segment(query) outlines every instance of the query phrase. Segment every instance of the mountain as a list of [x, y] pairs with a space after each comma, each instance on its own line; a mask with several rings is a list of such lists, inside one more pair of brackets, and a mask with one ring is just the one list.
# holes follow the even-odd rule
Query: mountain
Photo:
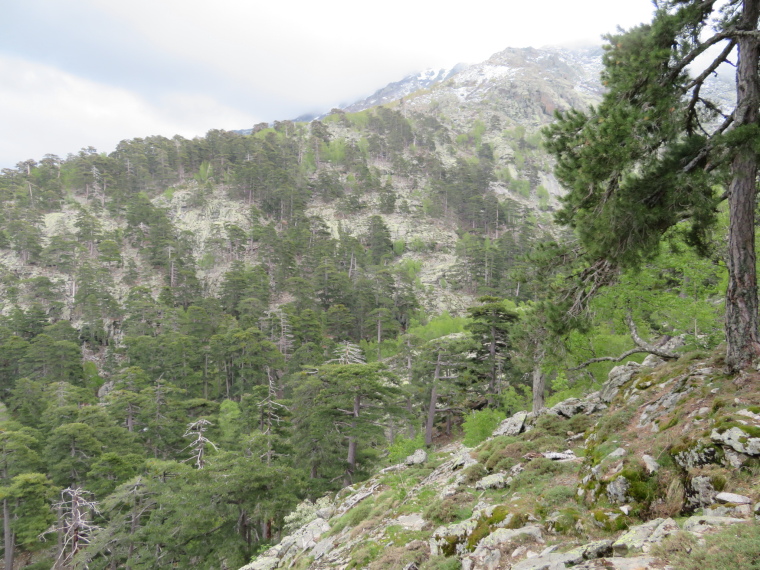
[[[562, 194], [539, 131], [558, 111], [599, 101], [599, 51], [551, 49], [507, 49], [476, 65], [414, 76], [377, 96], [405, 93], [401, 99], [355, 111], [336, 109], [319, 120], [256, 125], [249, 134], [217, 130], [193, 139], [155, 136], [125, 140], [109, 155], [88, 148], [62, 158], [50, 154], [0, 172], [0, 404], [6, 468], [0, 475], [7, 496], [6, 541], [17, 546], [17, 556], [46, 568], [59, 558], [68, 567], [237, 568], [286, 535], [286, 516], [306, 497], [352, 492], [406, 439], [444, 447], [476, 410], [523, 409], [531, 399], [531, 378], [546, 381], [549, 395], [582, 396], [600, 385], [613, 363], [601, 360], [580, 371], [583, 361], [632, 349], [623, 307], [627, 307], [640, 326], [634, 338], [688, 334], [695, 350], [713, 346], [722, 333], [715, 307], [724, 265], [693, 256], [676, 240], [661, 259], [648, 260], [635, 276], [626, 275], [600, 299], [593, 323], [554, 345], [538, 307], [542, 291], [566, 279], [562, 263], [547, 275], [528, 257], [572, 236], [552, 222]], [[452, 521], [471, 506], [448, 502], [438, 518]], [[398, 501], [414, 496], [411, 479], [398, 482]], [[102, 504], [96, 521], [81, 513], [85, 502]], [[61, 539], [39, 544], [38, 535], [57, 528]], [[48, 508], [62, 488], [68, 493], [59, 509]], [[546, 369], [535, 366], [546, 343]], [[86, 547], [68, 548], [82, 532]], [[351, 567], [366, 567], [357, 552]]]

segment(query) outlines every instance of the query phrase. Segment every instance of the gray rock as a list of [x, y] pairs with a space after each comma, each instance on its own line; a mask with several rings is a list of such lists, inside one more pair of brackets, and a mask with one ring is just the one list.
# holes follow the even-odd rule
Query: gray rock
[[375, 490], [379, 487], [379, 484], [375, 484], [350, 496], [343, 502], [337, 510], [337, 514], [343, 514], [363, 500], [373, 495]]
[[397, 518], [397, 522], [406, 529], [416, 531], [422, 530], [427, 523], [419, 514], [415, 513], [410, 515], [403, 515]]
[[583, 400], [576, 398], [570, 398], [546, 410], [547, 413], [567, 418], [569, 418], [582, 413], [587, 415], [607, 408], [607, 406], [596, 399], [587, 398]]
[[499, 436], [503, 435], [510, 436], [515, 436], [523, 432], [525, 428], [525, 421], [528, 416], [528, 412], [522, 411], [516, 413], [511, 417], [503, 421], [497, 429], [493, 432], [493, 436]]
[[498, 528], [490, 534], [482, 539], [478, 544], [478, 548], [498, 548], [515, 540], [519, 537], [523, 540], [526, 538], [531, 538], [538, 542], [543, 542], [542, 528], [538, 525], [528, 525], [517, 529], [512, 529]]
[[697, 508], [711, 505], [714, 501], [717, 493], [712, 484], [710, 477], [704, 476], [692, 477], [692, 479], [687, 490], [687, 507], [692, 510]]
[[751, 504], [752, 500], [748, 497], [732, 493], [720, 492], [715, 497], [715, 501], [721, 503], [747, 504]]
[[608, 403], [612, 401], [618, 393], [621, 387], [629, 382], [633, 376], [639, 371], [640, 365], [632, 360], [623, 365], [614, 367], [608, 374], [608, 378], [600, 390], [600, 398], [603, 402]]
[[431, 556], [435, 556], [443, 554], [443, 548], [451, 544], [455, 544], [455, 551], [460, 555], [465, 552], [466, 542], [466, 537], [470, 535], [477, 525], [477, 519], [469, 519], [465, 521], [447, 526], [443, 526], [436, 529], [429, 541]]
[[714, 446], [706, 446], [700, 443], [688, 449], [680, 452], [674, 455], [674, 459], [678, 465], [684, 469], [689, 470], [699, 466], [717, 463], [719, 462], [718, 452]]
[[311, 552], [311, 556], [316, 560], [318, 560], [330, 552], [334, 548], [335, 542], [335, 538], [329, 537], [318, 542]]
[[651, 570], [663, 568], [662, 564], [655, 558], [648, 556], [639, 556], [630, 558], [614, 557], [607, 557], [597, 560], [590, 560], [573, 567], [573, 570]]
[[685, 521], [682, 530], [698, 534], [703, 533], [715, 527], [724, 526], [733, 524], [747, 522], [743, 519], [730, 517], [710, 516], [700, 515], [702, 516], [692, 516]]
[[648, 552], [654, 544], [659, 544], [666, 537], [676, 532], [680, 529], [673, 519], [666, 519], [658, 518], [640, 525], [634, 526], [616, 540], [612, 546], [614, 553], [621, 556], [633, 551], [637, 551]]
[[415, 465], [419, 465], [424, 464], [427, 460], [427, 453], [422, 449], [417, 449], [414, 453], [410, 455], [404, 460], [404, 464], [408, 466]]
[[624, 457], [627, 453], [627, 452], [628, 451], [621, 447], [619, 447], [610, 453], [607, 457], [607, 459], [616, 459]]
[[760, 455], [760, 438], [749, 437], [748, 433], [738, 427], [732, 427], [721, 434], [715, 428], [711, 434], [711, 439], [716, 442], [727, 446], [740, 453], [751, 455]]
[[620, 476], [607, 485], [606, 492], [609, 501], [614, 504], [622, 504], [628, 502], [628, 496], [627, 494], [630, 488], [630, 482], [625, 477]]
[[567, 450], [563, 452], [545, 452], [540, 454], [545, 458], [560, 462], [574, 461], [579, 459], [572, 450]]
[[641, 364], [641, 367], [646, 368], [653, 368], [663, 364], [665, 360], [653, 354], [649, 354], [643, 361]]
[[272, 570], [278, 567], [279, 562], [279, 558], [275, 557], [265, 556], [260, 556], [255, 560], [247, 565], [238, 570]]
[[512, 565], [511, 570], [562, 570], [583, 560], [582, 556], [574, 550], [566, 553], [551, 553], [546, 555], [528, 558]]
[[646, 454], [642, 456], [642, 461], [644, 462], [645, 468], [650, 475], [658, 471], [660, 466], [655, 459], [651, 456]]
[[500, 489], [506, 487], [505, 475], [502, 473], [496, 473], [485, 477], [476, 482], [475, 486], [476, 490], [496, 489]]

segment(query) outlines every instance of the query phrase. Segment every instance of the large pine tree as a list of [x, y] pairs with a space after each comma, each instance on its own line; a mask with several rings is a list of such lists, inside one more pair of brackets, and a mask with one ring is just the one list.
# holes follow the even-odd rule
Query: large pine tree
[[[754, 233], [758, 156], [760, 81], [758, 76], [760, 0], [668, 0], [659, 2], [652, 23], [607, 38], [603, 80], [608, 89], [602, 103], [586, 113], [574, 110], [560, 116], [559, 121], [546, 130], [547, 146], [557, 159], [556, 175], [569, 190], [557, 219], [576, 229], [589, 267], [581, 273], [584, 281], [574, 297], [576, 310], [598, 287], [613, 278], [617, 267], [635, 266], [657, 252], [660, 238], [675, 225], [689, 219], [691, 244], [702, 245], [715, 219], [719, 201], [729, 200], [729, 229], [727, 259], [729, 282], [726, 298], [727, 367], [734, 372], [747, 366], [760, 356]], [[723, 109], [706, 95], [705, 82], [724, 62], [735, 64], [737, 99], [733, 109]], [[728, 190], [722, 194], [714, 189], [719, 185]]]

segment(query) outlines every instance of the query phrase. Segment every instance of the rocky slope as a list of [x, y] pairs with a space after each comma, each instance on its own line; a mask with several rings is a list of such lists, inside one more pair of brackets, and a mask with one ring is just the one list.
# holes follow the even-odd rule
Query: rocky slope
[[454, 443], [427, 453], [419, 450], [400, 464], [386, 467], [369, 480], [311, 504], [305, 502], [289, 519], [293, 532], [241, 570], [268, 570], [276, 568], [440, 568], [533, 570], [678, 568], [681, 554], [707, 549], [719, 539], [713, 533], [722, 526], [749, 524], [759, 514], [757, 467], [760, 456], [760, 401], [756, 373], [727, 377], [721, 371], [719, 358], [692, 352], [669, 364], [650, 357], [641, 365], [632, 361], [614, 368], [600, 392], [558, 403], [537, 418], [523, 411], [504, 421], [489, 439], [472, 450]]

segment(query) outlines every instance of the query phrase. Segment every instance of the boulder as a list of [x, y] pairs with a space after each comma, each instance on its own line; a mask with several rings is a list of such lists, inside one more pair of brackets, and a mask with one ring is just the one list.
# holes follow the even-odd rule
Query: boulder
[[647, 473], [651, 475], [658, 471], [660, 466], [655, 459], [651, 456], [645, 454], [642, 456], [642, 460], [646, 469]]
[[515, 436], [521, 433], [525, 430], [525, 421], [529, 412], [521, 411], [506, 419], [499, 425], [493, 433], [493, 436], [499, 436], [503, 435], [510, 436]]
[[751, 504], [752, 500], [748, 497], [732, 493], [720, 492], [715, 497], [716, 502], [720, 503], [747, 504]]
[[427, 453], [422, 449], [417, 449], [414, 453], [410, 455], [404, 460], [404, 464], [408, 466], [424, 464], [427, 460]]
[[618, 393], [621, 387], [628, 383], [631, 379], [640, 369], [640, 364], [629, 360], [626, 364], [614, 367], [608, 374], [608, 378], [600, 390], [600, 398], [603, 402], [608, 403], [612, 401]]
[[704, 476], [697, 476], [692, 478], [687, 488], [686, 505], [688, 509], [692, 510], [711, 505], [714, 501], [717, 493], [711, 481], [710, 477]]
[[426, 522], [419, 514], [415, 513], [410, 515], [403, 515], [396, 519], [398, 524], [402, 526], [408, 530], [418, 531], [423, 529], [426, 524]]
[[597, 560], [590, 560], [573, 567], [573, 570], [646, 570], [663, 569], [662, 563], [655, 558], [648, 556], [638, 556], [629, 558], [615, 557], [607, 557]]
[[606, 492], [609, 501], [614, 504], [622, 504], [628, 502], [628, 496], [627, 494], [630, 488], [630, 483], [624, 476], [619, 476], [607, 485]]
[[697, 534], [700, 534], [717, 527], [746, 522], [745, 519], [731, 517], [713, 516], [700, 515], [702, 516], [693, 516], [684, 521], [683, 530]]
[[666, 537], [677, 532], [679, 528], [676, 522], [672, 519], [668, 518], [666, 519], [658, 518], [640, 525], [635, 526], [631, 528], [617, 539], [612, 546], [613, 550], [616, 555], [622, 556], [632, 551], [641, 551], [645, 553], [649, 552], [652, 546], [660, 543]]
[[760, 455], [760, 438], [750, 437], [748, 433], [743, 430], [739, 427], [733, 427], [721, 433], [717, 429], [712, 429], [711, 438], [714, 442], [727, 446], [740, 453], [751, 455]]
[[279, 558], [275, 557], [267, 556], [260, 556], [255, 560], [247, 565], [238, 570], [272, 570], [278, 567], [279, 562]]
[[496, 489], [500, 489], [506, 487], [506, 479], [504, 473], [496, 473], [485, 477], [476, 482], [475, 486], [476, 490]]

